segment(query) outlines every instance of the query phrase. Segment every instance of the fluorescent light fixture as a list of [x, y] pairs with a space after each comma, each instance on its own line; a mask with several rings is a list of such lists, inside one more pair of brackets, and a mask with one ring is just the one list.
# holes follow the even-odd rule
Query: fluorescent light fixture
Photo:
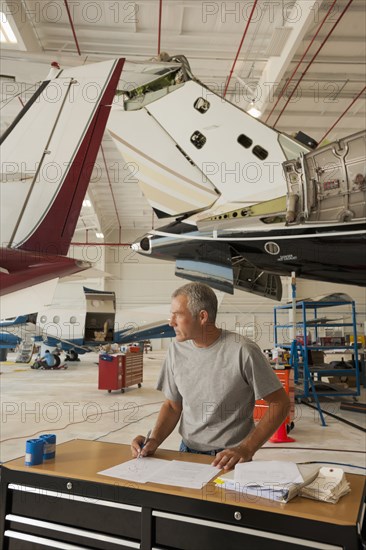
[[91, 201], [88, 199], [84, 199], [82, 205], [84, 207], [91, 207]]
[[96, 232], [96, 238], [101, 239], [103, 239], [104, 238], [104, 234], [101, 232]]
[[249, 114], [255, 118], [259, 118], [261, 116], [262, 112], [255, 107], [254, 102], [251, 102], [250, 107], [247, 112]]
[[0, 41], [3, 43], [12, 44], [16, 44], [18, 41], [4, 12], [0, 12]]

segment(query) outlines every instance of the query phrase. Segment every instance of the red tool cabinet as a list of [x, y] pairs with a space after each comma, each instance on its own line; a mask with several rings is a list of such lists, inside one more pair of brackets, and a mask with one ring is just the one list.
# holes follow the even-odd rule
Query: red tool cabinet
[[99, 356], [99, 366], [98, 389], [107, 390], [110, 392], [113, 390], [120, 390], [124, 393], [124, 389], [133, 385], [137, 385], [140, 387], [143, 380], [143, 353], [142, 352], [128, 352], [124, 354], [110, 355], [103, 354]]
[[[284, 368], [282, 369], [274, 369], [274, 371], [278, 377], [282, 384], [286, 392], [289, 396], [291, 405], [290, 412], [285, 421], [287, 426], [287, 431], [289, 431], [293, 428], [294, 410], [294, 373], [292, 368]], [[263, 400], [257, 400], [255, 404], [254, 413], [254, 420], [260, 420], [265, 413], [268, 407], [267, 403]]]

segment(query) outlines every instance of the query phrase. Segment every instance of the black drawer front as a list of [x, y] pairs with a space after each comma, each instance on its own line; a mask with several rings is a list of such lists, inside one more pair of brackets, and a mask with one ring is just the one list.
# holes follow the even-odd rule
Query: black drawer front
[[95, 503], [88, 503], [85, 498], [77, 501], [73, 500], [73, 495], [68, 495], [66, 499], [45, 494], [28, 492], [12, 490], [12, 498], [11, 513], [18, 515], [62, 524], [87, 529], [91, 528], [97, 532], [124, 537], [133, 540], [139, 540], [141, 535], [141, 513], [133, 510], [117, 508], [100, 504], [96, 499]]
[[[76, 528], [72, 528], [58, 524], [26, 518], [20, 516], [8, 515], [7, 518], [6, 540], [18, 539], [18, 550], [21, 550], [24, 539], [40, 539], [50, 541], [48, 544], [56, 548], [63, 543], [80, 548], [86, 548], [92, 550], [136, 550], [140, 548], [140, 544], [138, 542], [94, 532], [90, 530]], [[40, 547], [44, 544], [39, 542]]]
[[52, 543], [48, 544], [47, 543], [43, 544], [38, 544], [38, 543], [21, 540], [10, 538], [12, 539], [8, 539], [8, 545], [6, 539], [4, 542], [5, 546], [3, 547], [7, 550], [55, 550], [55, 546], [52, 545]]
[[[9, 536], [6, 536], [4, 543], [4, 550], [55, 550], [62, 547], [57, 539], [54, 540], [46, 536], [31, 535], [16, 531], [9, 533]], [[88, 544], [85, 546], [79, 542], [66, 543], [70, 546], [70, 550], [88, 550], [97, 548]], [[115, 546], [114, 547], [105, 545], [101, 547], [106, 550], [112, 549], [121, 550], [131, 550], [129, 547], [121, 545]]]
[[222, 550], [228, 548], [232, 550], [304, 550], [305, 546], [301, 544], [301, 538], [297, 543], [295, 539], [291, 541], [278, 540], [275, 534], [263, 531], [256, 534], [254, 530], [250, 529], [239, 532], [235, 531], [233, 526], [228, 525], [226, 530], [224, 525], [217, 524], [217, 528], [204, 523], [200, 524], [198, 519], [192, 517], [192, 524], [187, 517], [187, 521], [175, 521], [171, 519], [159, 518], [154, 518], [154, 530], [155, 536], [153, 545], [163, 550]]

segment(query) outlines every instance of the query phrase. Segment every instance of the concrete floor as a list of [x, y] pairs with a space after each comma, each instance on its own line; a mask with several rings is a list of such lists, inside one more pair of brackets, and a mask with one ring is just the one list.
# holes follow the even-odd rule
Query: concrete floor
[[[44, 433], [56, 433], [57, 444], [77, 438], [129, 444], [135, 435], [147, 433], [153, 426], [164, 396], [154, 388], [166, 351], [152, 351], [144, 355], [144, 378], [142, 388], [135, 386], [126, 389], [124, 393], [98, 390], [98, 354], [92, 353], [82, 356], [80, 362], [68, 364], [68, 370], [32, 370], [29, 364], [15, 363], [15, 354], [9, 354], [7, 362], [2, 363], [0, 380], [2, 413], [1, 420], [1, 463], [24, 455], [26, 440]], [[327, 427], [321, 425], [318, 412], [304, 404], [295, 404], [295, 427], [290, 435], [297, 440], [292, 443], [266, 444], [254, 457], [266, 460], [280, 459], [300, 462], [315, 461], [335, 462], [358, 467], [344, 466], [345, 471], [366, 474], [365, 443], [365, 433], [329, 415], [325, 415]], [[329, 412], [365, 428], [365, 414], [340, 410], [340, 401], [333, 400], [321, 404]], [[181, 439], [176, 430], [163, 444], [162, 448], [177, 449]], [[366, 402], [366, 392], [363, 388], [359, 401]]]

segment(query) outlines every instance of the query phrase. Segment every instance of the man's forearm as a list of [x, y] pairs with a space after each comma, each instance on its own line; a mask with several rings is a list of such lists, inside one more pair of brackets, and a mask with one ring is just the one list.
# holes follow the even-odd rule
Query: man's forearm
[[160, 410], [157, 421], [151, 435], [151, 438], [156, 440], [159, 446], [173, 431], [177, 424], [180, 418], [181, 414], [181, 408], [177, 407], [172, 407], [169, 402], [164, 402]]

